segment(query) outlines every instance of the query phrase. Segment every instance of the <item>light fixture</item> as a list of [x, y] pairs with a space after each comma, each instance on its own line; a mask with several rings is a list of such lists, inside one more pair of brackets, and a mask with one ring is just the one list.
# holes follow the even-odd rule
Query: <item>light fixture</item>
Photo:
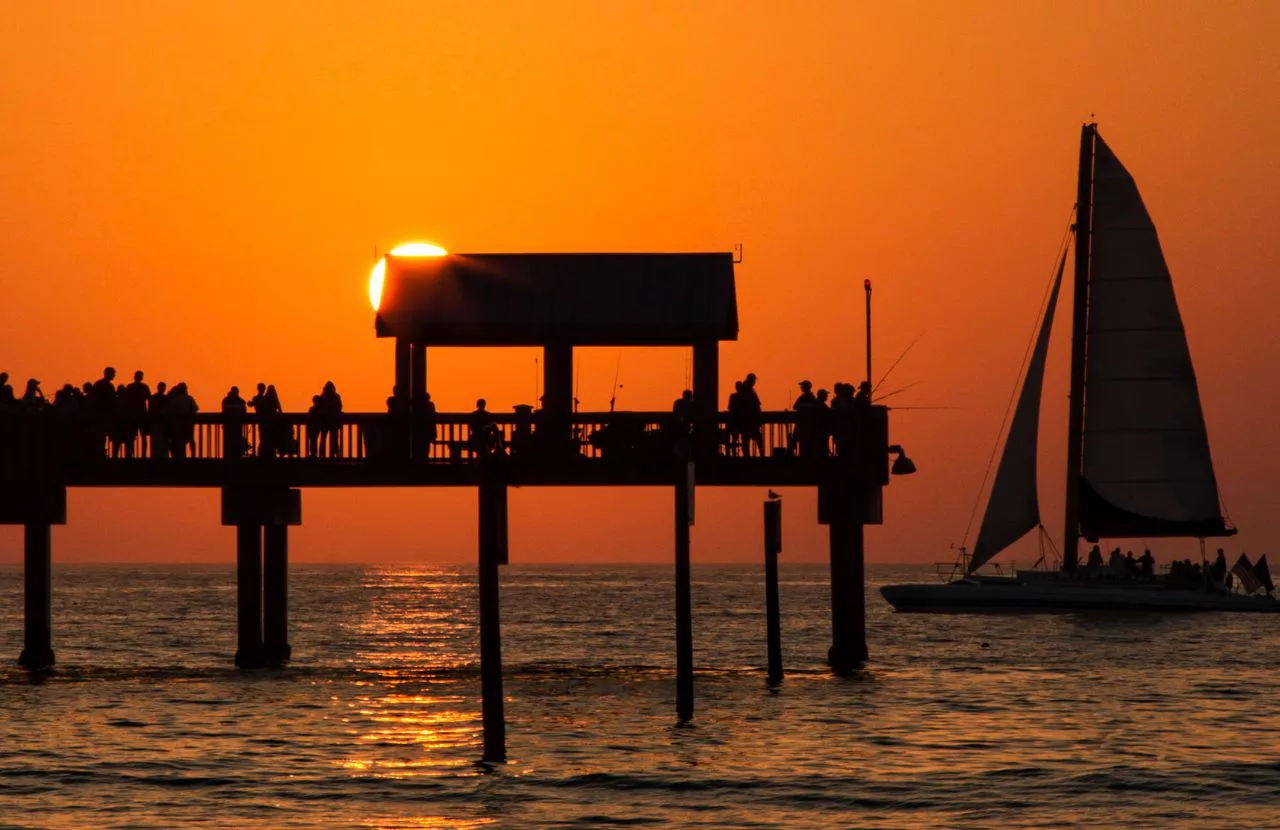
[[892, 475], [909, 475], [915, 473], [917, 469], [914, 463], [905, 453], [901, 445], [890, 445], [888, 448], [888, 454], [897, 456], [892, 463], [890, 471]]

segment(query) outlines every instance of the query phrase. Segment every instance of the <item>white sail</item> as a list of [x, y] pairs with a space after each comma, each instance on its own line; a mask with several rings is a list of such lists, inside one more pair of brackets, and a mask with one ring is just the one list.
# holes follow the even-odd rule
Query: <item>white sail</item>
[[974, 550], [969, 563], [969, 573], [975, 570], [1040, 524], [1037, 483], [1037, 454], [1039, 414], [1046, 358], [1054, 314], [1066, 260], [1065, 252], [1053, 284], [1031, 357]]
[[1170, 277], [1153, 223], [1131, 176], [1099, 135], [1095, 144], [1083, 445], [1083, 477], [1080, 496], [1081, 529], [1086, 537], [1203, 536], [1233, 532], [1224, 527], [1196, 380]]

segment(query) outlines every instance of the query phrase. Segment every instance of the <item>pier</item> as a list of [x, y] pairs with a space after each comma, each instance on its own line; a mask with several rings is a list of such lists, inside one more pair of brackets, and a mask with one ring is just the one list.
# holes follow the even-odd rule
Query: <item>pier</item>
[[[485, 760], [505, 759], [499, 575], [508, 558], [507, 494], [510, 487], [669, 487], [673, 495], [677, 716], [683, 722], [694, 716], [694, 644], [690, 568], [690, 525], [696, 520], [696, 491], [704, 487], [815, 487], [820, 495], [817, 521], [829, 525], [832, 635], [828, 661], [836, 674], [853, 673], [867, 660], [864, 597], [864, 525], [882, 522], [882, 489], [889, 483], [891, 454], [900, 468], [906, 457], [889, 442], [888, 409], [865, 401], [842, 416], [840, 433], [815, 439], [803, 413], [765, 410], [754, 421], [759, 440], [734, 441], [742, 425], [720, 408], [719, 343], [739, 336], [731, 254], [629, 254], [451, 255], [440, 257], [388, 257], [375, 320], [376, 335], [394, 339], [395, 365], [387, 380], [396, 390], [388, 413], [350, 413], [322, 422], [312, 415], [207, 413], [191, 416], [151, 415], [131, 421], [130, 451], [112, 458], [105, 439], [122, 416], [17, 410], [0, 414], [0, 523], [24, 526], [24, 646], [19, 662], [34, 671], [54, 665], [50, 527], [67, 522], [66, 489], [84, 487], [196, 487], [220, 489], [223, 525], [236, 527], [237, 633], [236, 665], [248, 669], [284, 664], [293, 652], [288, 632], [288, 529], [303, 522], [302, 490], [320, 487], [472, 487], [478, 495], [481, 689]], [[679, 346], [693, 349], [693, 400], [686, 412], [577, 412], [572, 389], [575, 346]], [[544, 398], [510, 413], [438, 413], [427, 405], [429, 350], [441, 346], [541, 346]], [[768, 587], [768, 673], [771, 684], [783, 678], [776, 580], [782, 504], [768, 502], [763, 530]], [[168, 451], [165, 436], [184, 436], [180, 454]]]

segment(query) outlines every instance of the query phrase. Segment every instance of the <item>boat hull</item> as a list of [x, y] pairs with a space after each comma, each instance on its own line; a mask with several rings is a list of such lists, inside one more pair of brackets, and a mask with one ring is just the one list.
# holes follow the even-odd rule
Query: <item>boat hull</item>
[[1169, 613], [1220, 612], [1280, 613], [1280, 602], [1266, 597], [1250, 597], [1148, 585], [1091, 584], [1065, 580], [1037, 585], [1015, 581], [989, 582], [963, 580], [945, 584], [906, 584], [883, 586], [880, 593], [898, 612], [917, 613], [1065, 613], [1085, 611], [1137, 611]]

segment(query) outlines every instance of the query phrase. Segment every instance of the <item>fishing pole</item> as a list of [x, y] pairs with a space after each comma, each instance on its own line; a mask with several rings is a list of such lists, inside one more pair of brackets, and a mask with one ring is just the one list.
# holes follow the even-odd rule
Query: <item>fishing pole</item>
[[882, 385], [889, 375], [919, 341], [926, 334], [927, 330], [923, 330], [904, 350], [875, 385], [872, 390], [873, 393]]
[[613, 384], [613, 392], [610, 401], [610, 414], [615, 411], [616, 400], [618, 391], [621, 387], [619, 383], [620, 376], [621, 356], [621, 351], [619, 351], [615, 368], [615, 376]]

